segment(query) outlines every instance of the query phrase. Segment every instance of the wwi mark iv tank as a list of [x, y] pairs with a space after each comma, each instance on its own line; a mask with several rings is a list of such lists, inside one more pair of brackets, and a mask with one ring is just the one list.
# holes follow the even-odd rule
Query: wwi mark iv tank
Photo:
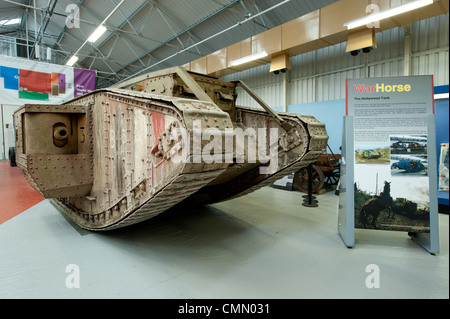
[[[16, 163], [33, 187], [82, 228], [95, 231], [111, 230], [147, 220], [184, 201], [209, 204], [241, 196], [267, 185], [315, 161], [326, 149], [328, 138], [324, 125], [311, 116], [274, 112], [242, 82], [225, 82], [209, 76], [189, 72], [182, 68], [176, 67], [135, 78], [120, 86], [97, 90], [59, 105], [24, 105], [15, 112]], [[269, 166], [259, 153], [255, 161], [251, 161], [248, 145], [254, 137], [245, 134], [242, 138], [232, 137], [235, 146], [231, 151], [221, 150], [217, 161], [196, 160], [211, 141], [203, 137], [219, 133], [220, 139], [225, 140], [230, 130], [253, 128], [264, 133], [267, 146], [273, 146], [273, 129], [278, 129], [275, 152], [276, 168], [263, 174], [261, 168]], [[236, 106], [236, 86], [240, 86], [261, 105], [262, 109]], [[188, 138], [174, 138], [173, 131], [179, 129], [188, 133]], [[236, 154], [238, 146], [245, 150], [243, 159]], [[188, 154], [181, 161], [174, 158], [181, 154]], [[194, 137], [203, 136], [199, 141]]]

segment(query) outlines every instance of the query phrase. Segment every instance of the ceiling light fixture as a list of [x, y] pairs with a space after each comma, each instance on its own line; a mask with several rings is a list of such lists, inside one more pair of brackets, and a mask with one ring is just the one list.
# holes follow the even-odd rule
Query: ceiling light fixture
[[95, 42], [106, 32], [107, 28], [102, 25], [100, 25], [91, 35], [88, 39], [89, 42], [93, 43]]
[[78, 59], [77, 55], [86, 44], [87, 42], [91, 42], [92, 43], [98, 40], [103, 33], [107, 30], [104, 26], [104, 25], [109, 18], [115, 13], [126, 0], [121, 0], [121, 1], [110, 13], [103, 21], [100, 25], [91, 35], [78, 49], [72, 57], [67, 63], [66, 65], [71, 66], [75, 63]]
[[[285, 4], [290, 2], [292, 0], [285, 0], [280, 2], [273, 6], [249, 17], [243, 20], [208, 37], [203, 39], [198, 42], [191, 45], [181, 50], [176, 52], [171, 55], [159, 60], [155, 63], [146, 67], [138, 72], [123, 79], [115, 84], [114, 87], [123, 87], [125, 83], [132, 82], [133, 85], [136, 81], [135, 80], [137, 75], [141, 74], [168, 60], [178, 56], [183, 53], [202, 44], [227, 32], [233, 29], [251, 21]], [[134, 78], [133, 81], [129, 79]]]
[[21, 20], [20, 18], [14, 18], [16, 19], [12, 19], [4, 20], [0, 21], [0, 26], [3, 25], [9, 25], [18, 24], [22, 21]]
[[68, 66], [72, 66], [77, 62], [79, 58], [78, 57], [74, 55], [75, 56], [72, 56], [66, 64]]
[[402, 5], [391, 8], [384, 11], [371, 14], [359, 19], [354, 20], [346, 23], [342, 26], [349, 28], [347, 29], [352, 29], [384, 19], [403, 13], [422, 7], [432, 4], [434, 0], [417, 0], [411, 1], [406, 3]]
[[229, 65], [230, 67], [239, 65], [253, 61], [264, 57], [268, 56], [267, 52], [265, 51], [264, 51], [244, 57], [236, 60], [231, 61]]

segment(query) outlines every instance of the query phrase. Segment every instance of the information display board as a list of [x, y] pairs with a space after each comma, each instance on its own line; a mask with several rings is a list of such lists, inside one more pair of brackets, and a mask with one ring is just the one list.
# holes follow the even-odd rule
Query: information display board
[[[352, 178], [344, 178], [345, 184], [343, 188], [340, 213], [354, 220], [345, 222], [349, 227], [354, 228], [405, 231], [415, 237], [436, 232], [437, 216], [437, 191], [435, 149], [436, 145], [434, 117], [433, 82], [432, 76], [407, 76], [401, 77], [350, 79], [346, 80], [346, 118], [344, 123], [343, 154], [345, 161], [344, 170], [347, 174], [351, 171]], [[432, 247], [434, 253], [437, 247]]]

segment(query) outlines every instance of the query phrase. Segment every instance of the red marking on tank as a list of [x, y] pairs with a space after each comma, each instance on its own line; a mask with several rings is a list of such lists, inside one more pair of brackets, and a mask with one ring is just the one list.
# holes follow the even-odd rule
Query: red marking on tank
[[[153, 143], [154, 146], [151, 152], [154, 156], [159, 150], [158, 148], [159, 142], [158, 137], [162, 135], [162, 134], [165, 130], [165, 115], [161, 113], [154, 113], [153, 111], [152, 116], [153, 138], [154, 138]], [[159, 171], [161, 164], [165, 161], [163, 160], [165, 159], [161, 158], [156, 160], [158, 164], [156, 166], [156, 170]]]
[[153, 112], [151, 116], [152, 116], [152, 123], [154, 138], [154, 145], [158, 145], [159, 144], [158, 137], [161, 136], [165, 129], [165, 115], [161, 113], [155, 113]]

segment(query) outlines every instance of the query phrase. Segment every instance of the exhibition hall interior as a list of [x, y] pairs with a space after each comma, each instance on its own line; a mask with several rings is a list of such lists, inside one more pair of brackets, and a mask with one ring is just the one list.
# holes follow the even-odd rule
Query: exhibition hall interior
[[449, 0], [111, 0], [0, 0], [0, 299], [147, 299], [171, 302], [167, 313], [201, 315], [277, 315], [276, 301], [310, 299], [449, 299]]

